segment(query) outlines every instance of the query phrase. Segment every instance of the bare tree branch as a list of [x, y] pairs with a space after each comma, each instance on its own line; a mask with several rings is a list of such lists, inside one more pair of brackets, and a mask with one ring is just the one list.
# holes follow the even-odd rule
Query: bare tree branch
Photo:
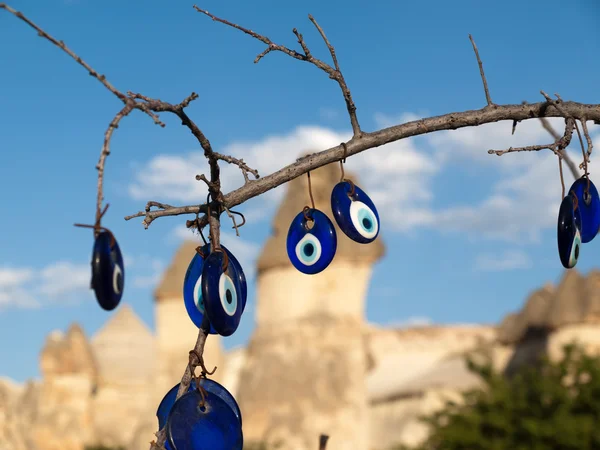
[[482, 62], [479, 55], [478, 49], [473, 39], [471, 34], [469, 34], [469, 38], [472, 44], [473, 49], [475, 53], [479, 68], [482, 80], [486, 98], [487, 103], [487, 107], [494, 106], [494, 104], [491, 99], [487, 82], [484, 71]]
[[[186, 214], [205, 214], [202, 218], [187, 222], [188, 228], [209, 226], [212, 249], [220, 249], [220, 215], [225, 210], [233, 221], [236, 232], [239, 227], [233, 217], [231, 208], [318, 168], [370, 149], [406, 138], [444, 130], [452, 130], [506, 120], [513, 120], [513, 133], [518, 122], [537, 118], [547, 125], [546, 117], [564, 117], [566, 123], [563, 137], [556, 133], [553, 144], [488, 151], [498, 155], [512, 152], [550, 149], [558, 155], [562, 181], [562, 159], [568, 159], [564, 151], [571, 141], [574, 127], [579, 132], [576, 121], [580, 120], [588, 144], [586, 153], [582, 146], [585, 165], [588, 161], [593, 147], [586, 123], [588, 119], [600, 124], [600, 105], [565, 102], [558, 95], [555, 101], [542, 91], [546, 101], [533, 104], [509, 105], [497, 105], [492, 102], [479, 53], [473, 38], [469, 35], [478, 63], [487, 103], [483, 109], [451, 113], [401, 124], [369, 133], [360, 129], [352, 96], [340, 68], [334, 48], [313, 16], [308, 16], [328, 47], [334, 67], [313, 56], [302, 35], [294, 27], [293, 31], [302, 49], [302, 53], [274, 43], [267, 37], [213, 15], [195, 6], [196, 10], [216, 21], [237, 29], [266, 44], [267, 48], [255, 58], [255, 63], [272, 51], [279, 51], [301, 61], [307, 61], [323, 71], [340, 85], [352, 125], [353, 137], [348, 142], [307, 156], [263, 178], [241, 159], [214, 152], [208, 139], [183, 110], [199, 96], [194, 92], [177, 105], [129, 91], [125, 94], [117, 89], [65, 45], [45, 32], [23, 15], [4, 3], [0, 3], [0, 7], [19, 18], [37, 31], [39, 35], [59, 47], [123, 102], [124, 106], [113, 118], [106, 131], [98, 165], [97, 218], [101, 217], [105, 160], [110, 153], [110, 139], [122, 119], [136, 109], [150, 116], [157, 125], [164, 126], [157, 113], [168, 112], [177, 116], [199, 142], [210, 167], [210, 178], [198, 174], [197, 179], [207, 184], [209, 193], [206, 204], [186, 206], [174, 206], [150, 200], [144, 210], [125, 218], [144, 217], [143, 224], [146, 229], [156, 218]], [[203, 353], [209, 326], [205, 315], [205, 321], [200, 328], [196, 343], [178, 389], [177, 398], [186, 393], [198, 365], [205, 371]], [[225, 195], [221, 191], [219, 160], [239, 166], [245, 181], [243, 186]], [[167, 432], [163, 429], [156, 433], [157, 441], [151, 443], [151, 450], [163, 450]], [[327, 435], [320, 435], [320, 449], [324, 450], [328, 439]], [[253, 174], [256, 180], [250, 181], [247, 173]]]
[[265, 36], [216, 16], [194, 5], [195, 10], [210, 17], [214, 21], [219, 22], [241, 31], [266, 44], [268, 47], [255, 58], [254, 63], [258, 63], [262, 58], [272, 51], [280, 51], [296, 59], [309, 62], [328, 74], [330, 78], [336, 81], [339, 85], [342, 91], [350, 119], [354, 137], [359, 137], [362, 132], [359, 125], [356, 113], [356, 108], [350, 91], [340, 69], [334, 48], [329, 41], [324, 32], [312, 15], [308, 16], [310, 20], [318, 30], [329, 50], [335, 67], [333, 67], [311, 55], [311, 53], [301, 34], [294, 27], [293, 32], [296, 36], [303, 50], [304, 54], [275, 43]]
[[138, 93], [128, 91], [126, 95], [110, 83], [105, 76], [100, 74], [69, 48], [65, 45], [64, 41], [59, 41], [43, 30], [20, 12], [1, 2], [0, 7], [22, 20], [38, 32], [39, 36], [44, 38], [57, 46], [87, 70], [89, 74], [98, 80], [112, 93], [124, 103], [124, 108], [119, 111], [110, 123], [107, 130], [97, 166], [98, 173], [97, 211], [96, 215], [97, 219], [101, 215], [103, 196], [103, 185], [105, 162], [107, 157], [110, 153], [110, 140], [120, 121], [134, 109], [140, 110], [151, 117], [155, 123], [163, 127], [165, 126], [156, 113], [161, 112], [169, 112], [178, 116], [181, 120], [183, 125], [189, 128], [200, 144], [209, 163], [213, 188], [211, 192], [214, 200], [222, 197], [220, 190], [220, 184], [218, 160], [222, 160], [239, 166], [246, 180], [248, 171], [258, 178], [258, 172], [239, 160], [228, 156], [214, 153], [209, 141], [200, 129], [187, 115], [184, 110], [192, 101], [198, 98], [197, 94], [193, 93], [178, 104], [171, 104], [158, 99], [153, 99]]
[[[520, 121], [545, 117], [565, 117], [564, 113], [560, 111], [552, 104], [541, 102], [522, 105], [497, 105], [493, 108], [484, 107], [483, 109], [451, 113], [404, 123], [370, 133], [364, 132], [360, 139], [352, 139], [346, 143], [348, 157], [364, 151], [406, 138], [443, 130], [453, 130], [506, 120], [515, 120]], [[333, 162], [337, 162], [344, 157], [344, 147], [340, 145], [313, 154], [289, 165], [271, 174], [243, 186], [223, 196], [223, 204], [229, 208], [236, 206], [311, 171]], [[197, 204], [188, 206], [179, 206], [147, 212], [142, 212], [126, 217], [126, 221], [135, 217], [144, 217], [143, 225], [146, 229], [154, 219], [162, 217], [203, 212]], [[563, 111], [574, 118], [586, 117], [590, 120], [600, 120], [600, 105], [565, 102], [560, 105]], [[202, 219], [201, 224], [206, 225], [206, 220]]]

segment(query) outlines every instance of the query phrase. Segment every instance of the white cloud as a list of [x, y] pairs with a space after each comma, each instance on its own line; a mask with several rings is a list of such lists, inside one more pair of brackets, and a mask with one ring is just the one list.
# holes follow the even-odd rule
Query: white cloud
[[37, 290], [38, 293], [42, 294], [54, 299], [85, 291], [90, 289], [91, 269], [90, 264], [74, 264], [62, 261], [48, 265], [39, 272], [38, 277], [40, 286]]
[[[540, 154], [539, 152], [523, 152], [504, 155], [500, 157], [488, 154], [489, 149], [498, 150], [507, 149], [511, 147], [520, 147], [538, 144], [546, 144], [552, 142], [553, 138], [541, 125], [540, 121], [536, 119], [524, 121], [518, 124], [514, 135], [511, 134], [512, 126], [512, 121], [504, 121], [487, 124], [476, 127], [461, 128], [456, 130], [446, 130], [427, 135], [428, 140], [434, 146], [436, 158], [442, 165], [454, 160], [463, 164], [464, 160], [468, 160], [470, 164], [475, 163], [489, 165], [503, 169], [511, 170], [516, 167], [528, 166], [536, 162]], [[549, 121], [559, 134], [564, 130], [564, 119], [550, 118]], [[540, 153], [549, 153], [548, 149]]]
[[[556, 157], [550, 151], [514, 153], [499, 157], [487, 154], [487, 150], [551, 142], [552, 138], [536, 119], [518, 123], [515, 134], [511, 136], [512, 120], [451, 131], [444, 131], [399, 141], [352, 156], [346, 163], [347, 169], [359, 175], [361, 186], [371, 197], [377, 206], [384, 226], [389, 230], [405, 232], [424, 227], [442, 232], [459, 232], [471, 238], [498, 239], [522, 244], [539, 241], [540, 232], [554, 225], [561, 194]], [[158, 155], [140, 169], [135, 181], [130, 187], [130, 194], [137, 199], [156, 198], [167, 202], [204, 203], [206, 196], [206, 186], [194, 180], [196, 173], [208, 173], [206, 161], [200, 152], [177, 156]], [[293, 162], [306, 151], [327, 149], [349, 139], [350, 134], [316, 126], [300, 126], [286, 134], [269, 136], [257, 141], [236, 141], [225, 147], [221, 152], [242, 158], [265, 176]], [[448, 170], [470, 170], [475, 173], [482, 168], [499, 172], [500, 179], [479, 191], [477, 200], [463, 203], [458, 199], [441, 207], [433, 208], [434, 191], [432, 187], [435, 177]], [[282, 186], [246, 203], [241, 209], [249, 221], [270, 220], [285, 191]], [[224, 192], [240, 187], [244, 181], [237, 166], [222, 164], [222, 182]], [[405, 113], [397, 116], [375, 115], [375, 123], [383, 127], [418, 119], [423, 114]], [[568, 153], [579, 163], [578, 140], [574, 138]], [[563, 119], [549, 119], [560, 133], [564, 127]], [[565, 166], [565, 183], [572, 184], [572, 176]]]
[[[347, 160], [346, 167], [359, 176], [361, 185], [369, 194], [377, 205], [382, 221], [399, 230], [405, 230], [425, 222], [432, 222], [426, 206], [433, 197], [428, 181], [440, 170], [439, 166], [416, 147], [411, 138], [355, 155]], [[293, 162], [306, 151], [319, 151], [336, 146], [350, 138], [350, 134], [314, 126], [301, 126], [286, 134], [267, 137], [259, 141], [235, 142], [224, 148], [222, 152], [243, 159], [263, 175], [267, 175]], [[199, 152], [181, 156], [157, 156], [141, 169], [134, 183], [130, 187], [130, 194], [137, 199], [158, 198], [165, 201], [190, 202], [204, 203], [206, 196], [206, 186], [194, 180], [195, 174], [208, 171], [203, 155]], [[269, 219], [286, 191], [282, 186], [244, 204], [244, 210], [247, 220], [256, 221]], [[224, 192], [240, 187], [244, 182], [238, 167], [223, 164], [222, 178]], [[414, 115], [405, 115], [412, 120]]]
[[477, 257], [475, 263], [475, 270], [480, 271], [497, 271], [520, 270], [528, 269], [532, 267], [532, 261], [526, 253], [520, 250], [508, 250], [499, 255], [487, 254], [482, 254]]
[[408, 318], [395, 321], [389, 323], [385, 326], [392, 328], [407, 328], [418, 327], [431, 326], [434, 324], [433, 320], [427, 317], [421, 316], [408, 317]]
[[39, 270], [28, 268], [12, 268], [8, 267], [0, 268], [0, 310], [8, 307], [27, 308], [36, 308], [41, 307], [43, 303], [59, 302], [63, 303], [72, 301], [75, 295], [83, 293], [89, 290], [91, 271], [89, 264], [75, 264], [62, 261], [53, 263]]
[[[509, 135], [512, 122], [503, 122], [431, 135], [431, 142], [439, 146], [437, 161], [442, 164], [453, 159], [463, 164], [496, 164], [502, 176], [498, 182], [491, 186], [489, 194], [476, 203], [452, 205], [435, 212], [429, 225], [444, 231], [469, 233], [469, 236], [503, 240], [519, 244], [539, 241], [541, 231], [556, 226], [556, 217], [561, 198], [561, 189], [557, 157], [549, 151], [507, 154], [500, 157], [486, 154], [489, 147], [496, 149], [545, 143], [551, 142], [552, 138], [536, 119], [518, 124], [517, 131], [518, 141]], [[574, 136], [568, 153], [578, 166], [581, 159], [578, 139]], [[563, 164], [565, 184], [567, 189], [574, 180], [567, 166]], [[551, 120], [559, 133], [564, 125], [561, 119]], [[593, 154], [592, 162], [598, 158]]]

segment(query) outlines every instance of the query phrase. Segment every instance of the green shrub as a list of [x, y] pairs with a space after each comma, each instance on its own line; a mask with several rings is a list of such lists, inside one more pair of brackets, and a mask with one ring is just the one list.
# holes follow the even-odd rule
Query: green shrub
[[423, 419], [431, 428], [431, 436], [418, 450], [575, 450], [600, 449], [600, 358], [588, 356], [578, 347], [571, 345], [565, 347], [564, 359], [554, 363], [545, 358], [541, 359], [538, 364], [520, 369], [511, 378], [495, 372], [488, 360], [483, 363], [477, 363], [472, 359], [467, 360], [469, 369], [481, 377], [484, 382], [484, 389], [474, 389], [464, 393], [464, 404], [447, 403], [444, 409]]

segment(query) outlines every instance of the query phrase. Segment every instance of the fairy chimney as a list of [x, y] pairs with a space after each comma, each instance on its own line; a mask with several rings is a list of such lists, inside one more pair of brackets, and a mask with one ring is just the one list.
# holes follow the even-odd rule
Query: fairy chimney
[[[275, 216], [271, 236], [266, 243], [257, 261], [258, 280], [257, 293], [258, 302], [256, 320], [257, 326], [280, 323], [305, 318], [317, 313], [340, 317], [350, 317], [360, 321], [364, 319], [365, 301], [373, 266], [384, 254], [384, 245], [380, 236], [371, 244], [358, 244], [347, 237], [339, 228], [332, 215], [330, 198], [332, 189], [339, 180], [340, 174], [338, 165], [330, 164], [311, 172], [311, 185], [316, 208], [325, 213], [334, 224], [337, 235], [337, 250], [333, 261], [326, 270], [316, 275], [306, 275], [295, 269], [289, 261], [286, 248], [286, 240], [289, 226], [294, 218], [306, 205], [310, 205], [307, 176], [294, 179], [288, 185], [287, 192]], [[360, 181], [350, 172], [345, 175], [360, 186]], [[285, 287], [285, 301], [280, 298]]]
[[[329, 267], [317, 275], [305, 275], [292, 266], [286, 253], [286, 240], [289, 224], [305, 205], [310, 205], [307, 177], [301, 177], [289, 182], [286, 195], [273, 221], [273, 232], [257, 262], [257, 285], [256, 328], [247, 347], [246, 359], [238, 381], [238, 399], [244, 418], [245, 442], [263, 442], [290, 450], [306, 450], [315, 448], [320, 432], [330, 435], [330, 447], [340, 450], [363, 450], [368, 447], [368, 398], [365, 380], [367, 361], [363, 334], [365, 299], [373, 265], [385, 253], [381, 237], [374, 242], [366, 245], [353, 242], [336, 227], [338, 244], [336, 256]], [[330, 205], [330, 194], [340, 175], [338, 165], [329, 165], [311, 172], [312, 190], [316, 206], [333, 220]], [[351, 174], [346, 174], [356, 182], [361, 183]]]
[[[189, 360], [189, 351], [194, 347], [198, 334], [198, 329], [188, 316], [183, 299], [183, 282], [188, 267], [191, 260], [196, 253], [198, 242], [184, 241], [177, 251], [171, 263], [155, 291], [155, 315], [157, 347], [159, 364], [157, 382], [157, 389], [164, 394], [174, 385], [179, 382]], [[221, 339], [219, 335], [212, 335], [207, 340], [203, 355], [207, 367], [221, 366], [223, 355]], [[212, 377], [219, 382], [221, 371], [217, 370]]]

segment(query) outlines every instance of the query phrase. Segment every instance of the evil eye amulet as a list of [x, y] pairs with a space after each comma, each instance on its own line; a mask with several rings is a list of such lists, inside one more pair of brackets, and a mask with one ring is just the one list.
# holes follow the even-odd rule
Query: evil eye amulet
[[330, 219], [322, 212], [316, 209], [307, 209], [306, 212], [302, 211], [295, 217], [290, 226], [287, 237], [287, 251], [289, 259], [296, 269], [305, 274], [316, 274], [327, 268], [332, 261], [335, 255], [337, 247], [337, 238], [334, 226]]
[[594, 239], [600, 227], [600, 198], [597, 190], [593, 183], [589, 179], [589, 190], [588, 187], [588, 179], [582, 177], [574, 182], [568, 192], [573, 193], [577, 198], [577, 202], [581, 217], [581, 226], [580, 230], [582, 243], [587, 243]]
[[239, 273], [235, 264], [226, 257], [225, 251], [213, 251], [204, 262], [201, 278], [201, 287], [205, 311], [212, 326], [217, 333], [223, 336], [230, 336], [235, 332], [240, 322], [245, 301], [242, 290]]
[[331, 196], [331, 206], [334, 217], [340, 229], [351, 239], [356, 242], [364, 244], [370, 243], [376, 239], [379, 233], [379, 216], [375, 206], [367, 194], [358, 187], [346, 181], [342, 181], [333, 188]]
[[581, 216], [579, 207], [576, 208], [574, 197], [570, 193], [562, 200], [559, 211], [557, 233], [558, 249], [561, 262], [564, 267], [568, 269], [573, 268], [577, 263], [579, 256], [581, 244], [582, 243], [580, 230], [581, 224]]
[[198, 390], [194, 390], [181, 396], [173, 405], [168, 417], [166, 427], [167, 439], [172, 450], [243, 450], [243, 437], [241, 423], [230, 406], [221, 398], [210, 391], [206, 391], [204, 398]]
[[[242, 423], [241, 412], [238, 404], [233, 396], [225, 387], [213, 380], [205, 378], [199, 378], [199, 384], [206, 391], [216, 395], [228, 404], [240, 422], [240, 425]], [[179, 388], [179, 383], [177, 383], [164, 397], [159, 406], [156, 413], [159, 425], [159, 429], [163, 428], [167, 422], [168, 416], [176, 400], [177, 393]], [[187, 392], [190, 392], [196, 389], [196, 381], [192, 380]]]
[[[189, 265], [184, 279], [183, 290], [184, 304], [189, 317], [198, 328], [202, 326], [205, 310], [201, 287], [202, 271], [204, 264], [204, 260], [202, 256], [196, 252]], [[246, 307], [247, 292], [247, 284], [244, 272], [240, 264], [233, 254], [226, 247], [220, 246], [228, 255], [229, 262], [235, 266], [240, 284], [242, 304], [242, 313]], [[208, 255], [210, 252], [210, 244], [206, 244], [200, 250], [203, 255]], [[211, 323], [210, 334], [218, 334]]]
[[109, 232], [105, 231], [100, 233], [95, 240], [91, 265], [92, 267], [92, 287], [95, 293], [97, 301], [104, 310], [110, 311], [117, 307], [122, 297], [124, 286], [124, 267], [123, 258], [118, 244], [114, 236]]

